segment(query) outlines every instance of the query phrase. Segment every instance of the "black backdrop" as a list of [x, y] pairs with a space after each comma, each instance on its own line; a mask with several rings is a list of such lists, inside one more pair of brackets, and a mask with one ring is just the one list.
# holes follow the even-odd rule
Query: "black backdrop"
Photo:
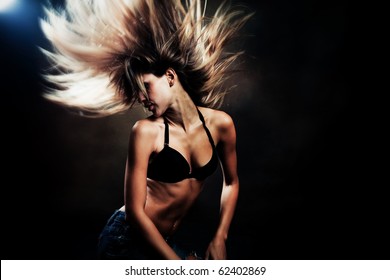
[[[223, 108], [235, 119], [238, 139], [237, 145], [241, 191], [229, 239], [229, 257], [235, 259], [362, 259], [383, 258], [388, 245], [383, 202], [377, 188], [375, 162], [368, 161], [371, 151], [370, 127], [357, 105], [358, 95], [353, 91], [349, 73], [351, 53], [349, 8], [346, 1], [320, 1], [288, 0], [259, 1], [244, 0], [231, 2], [243, 4], [256, 13], [243, 30], [244, 38], [239, 44], [246, 52], [241, 73], [236, 75], [233, 81], [236, 85]], [[41, 1], [23, 0], [14, 11], [0, 14], [1, 56], [1, 76], [3, 161], [2, 208], [2, 259], [95, 259], [95, 248], [98, 234], [110, 214], [123, 203], [123, 175], [129, 129], [144, 113], [140, 110], [101, 119], [88, 119], [73, 115], [41, 98], [42, 80], [39, 74], [46, 63], [36, 46], [47, 46], [38, 25], [38, 17], [42, 16]], [[207, 183], [202, 194], [179, 234], [203, 242], [207, 241], [218, 218], [218, 198], [220, 190], [221, 175], [218, 171]], [[212, 7], [218, 1], [209, 1]]]

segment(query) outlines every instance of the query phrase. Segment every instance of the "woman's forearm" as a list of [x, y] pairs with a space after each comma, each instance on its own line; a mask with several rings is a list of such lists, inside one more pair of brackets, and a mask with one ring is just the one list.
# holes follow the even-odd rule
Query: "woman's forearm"
[[180, 259], [171, 247], [167, 243], [155, 225], [149, 217], [144, 213], [139, 213], [135, 215], [126, 213], [126, 215], [130, 216], [132, 221], [136, 224], [142, 235], [151, 246], [153, 248], [165, 259], [169, 259], [172, 260], [176, 259]]
[[221, 237], [225, 240], [227, 239], [228, 235], [229, 228], [234, 215], [236, 205], [239, 191], [239, 184], [238, 180], [230, 185], [224, 185], [222, 191], [221, 196], [220, 219], [219, 225], [215, 237]]

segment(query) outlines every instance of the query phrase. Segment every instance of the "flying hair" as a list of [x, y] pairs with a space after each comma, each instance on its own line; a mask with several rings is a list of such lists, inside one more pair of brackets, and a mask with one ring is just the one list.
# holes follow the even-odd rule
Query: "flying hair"
[[43, 75], [50, 85], [44, 95], [48, 99], [61, 105], [79, 110], [93, 116], [111, 115], [128, 109], [135, 103], [140, 92], [147, 94], [140, 76], [145, 73], [152, 73], [160, 77], [170, 66], [175, 70], [181, 83], [196, 105], [214, 108], [219, 107], [228, 90], [224, 86], [225, 82], [231, 75], [232, 64], [243, 52], [228, 52], [225, 48], [252, 15], [239, 9], [232, 9], [226, 2], [222, 3], [212, 16], [206, 16], [207, 1], [193, 0], [182, 1], [178, 0], [90, 0], [86, 1], [74, 0], [67, 0], [61, 9], [48, 5], [44, 7], [45, 17], [40, 21], [41, 27], [51, 46], [51, 50], [41, 49], [51, 66]]

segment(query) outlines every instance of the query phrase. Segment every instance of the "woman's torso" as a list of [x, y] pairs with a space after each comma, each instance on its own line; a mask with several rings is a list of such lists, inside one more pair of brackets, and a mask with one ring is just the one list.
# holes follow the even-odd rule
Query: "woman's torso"
[[[147, 193], [145, 205], [145, 212], [148, 216], [152, 220], [163, 236], [167, 237], [175, 231], [178, 225], [201, 192], [203, 184], [205, 178], [201, 176], [194, 178], [185, 178], [177, 182], [165, 182], [154, 180], [150, 178], [147, 179]], [[179, 153], [186, 162], [183, 161], [183, 165], [188, 164], [190, 172], [196, 174], [204, 173], [202, 169], [207, 166], [208, 172], [215, 170], [216, 152], [215, 146], [218, 140], [218, 131], [212, 119], [212, 109], [200, 108], [201, 116], [196, 124], [185, 133], [182, 128], [170, 124], [168, 129], [169, 137], [169, 141], [170, 153]], [[157, 158], [166, 145], [166, 124], [161, 125], [161, 121], [158, 128], [163, 130], [157, 140], [158, 146], [155, 152], [150, 159]], [[170, 166], [167, 161], [164, 168], [168, 172], [175, 172], [175, 170], [169, 170]]]

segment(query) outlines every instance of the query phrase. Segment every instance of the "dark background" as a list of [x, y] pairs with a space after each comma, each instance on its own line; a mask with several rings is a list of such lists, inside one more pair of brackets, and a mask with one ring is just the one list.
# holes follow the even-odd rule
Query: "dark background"
[[[361, 98], [352, 75], [355, 45], [350, 42], [350, 24], [348, 2], [289, 0], [257, 1], [244, 0], [231, 2], [243, 4], [256, 13], [244, 28], [239, 46], [246, 51], [240, 73], [231, 81], [237, 84], [223, 107], [235, 120], [238, 140], [237, 147], [241, 191], [228, 242], [230, 259], [388, 259], [387, 203], [384, 194], [385, 186], [378, 179], [385, 169], [372, 159], [372, 154], [377, 150], [370, 108]], [[47, 46], [38, 24], [38, 17], [42, 16], [41, 1], [20, 0], [19, 5], [12, 11], [0, 13], [0, 45], [3, 161], [2, 174], [2, 259], [95, 259], [95, 248], [98, 234], [113, 211], [123, 205], [123, 177], [129, 130], [136, 120], [146, 116], [140, 109], [114, 116], [100, 119], [89, 119], [76, 116], [44, 100], [41, 96], [43, 82], [40, 76], [46, 62], [36, 46]], [[218, 221], [218, 200], [222, 175], [218, 172], [206, 182], [204, 190], [178, 235], [195, 239], [204, 245]], [[218, 1], [209, 1], [212, 7]]]

